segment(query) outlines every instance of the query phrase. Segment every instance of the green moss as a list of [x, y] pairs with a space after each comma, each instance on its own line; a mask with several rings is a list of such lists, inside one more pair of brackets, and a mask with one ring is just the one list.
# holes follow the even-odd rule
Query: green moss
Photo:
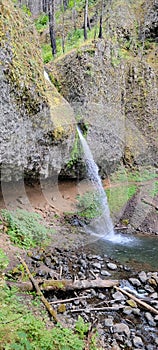
[[66, 282], [62, 281], [63, 282], [55, 280], [53, 280], [49, 281], [47, 283], [47, 281], [42, 284], [43, 289], [45, 289], [50, 286], [51, 286], [55, 289], [60, 290], [58, 289], [62, 290], [66, 290], [65, 289]]
[[76, 132], [75, 139], [73, 148], [71, 152], [70, 159], [66, 166], [67, 166], [68, 169], [71, 169], [78, 160], [79, 158], [79, 149], [80, 151], [79, 142], [79, 138], [77, 130]]
[[[11, 62], [7, 64], [7, 69], [6, 76], [13, 88], [13, 91], [17, 91], [14, 95], [17, 105], [23, 105], [30, 114], [34, 114], [38, 111], [38, 107], [42, 99], [47, 101], [43, 72], [43, 63], [40, 54], [40, 50], [37, 37], [31, 21], [27, 15], [9, 0], [8, 1], [2, 0], [2, 12], [1, 29], [0, 27], [2, 49], [12, 57]], [[11, 49], [12, 56], [8, 53]]]

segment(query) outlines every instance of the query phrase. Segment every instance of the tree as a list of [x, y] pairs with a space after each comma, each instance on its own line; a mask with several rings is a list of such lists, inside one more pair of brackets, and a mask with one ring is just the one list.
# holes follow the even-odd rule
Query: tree
[[88, 0], [85, 0], [84, 16], [84, 39], [87, 40], [87, 29], [88, 15]]
[[76, 23], [76, 0], [74, 0], [74, 5], [72, 9], [72, 17], [74, 29], [76, 31], [77, 28]]
[[48, 0], [48, 8], [49, 24], [49, 28], [50, 36], [52, 51], [53, 56], [55, 56], [56, 52], [56, 42], [55, 25], [55, 0]]
[[48, 11], [48, 7], [47, 0], [42, 0], [42, 6], [43, 12], [47, 13]]
[[61, 0], [61, 4], [62, 18], [62, 50], [64, 54], [65, 51], [65, 13], [67, 2], [65, 4], [65, 0]]
[[102, 39], [103, 38], [102, 31], [102, 26], [103, 16], [103, 12], [104, 0], [101, 1], [101, 5], [100, 20], [99, 33], [98, 38]]

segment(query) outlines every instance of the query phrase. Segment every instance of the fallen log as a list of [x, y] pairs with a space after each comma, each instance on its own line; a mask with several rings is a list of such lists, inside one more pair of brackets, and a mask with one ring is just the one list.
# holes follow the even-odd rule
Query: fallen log
[[48, 311], [49, 311], [50, 315], [54, 318], [55, 322], [58, 322], [58, 319], [56, 311], [53, 309], [47, 300], [43, 295], [39, 286], [35, 279], [33, 277], [27, 265], [24, 260], [20, 257], [18, 257], [18, 258], [24, 267], [27, 273], [30, 280], [31, 280], [32, 284], [36, 290], [37, 294], [38, 295], [39, 295], [41, 300], [45, 306]]
[[[93, 288], [111, 288], [118, 285], [120, 281], [116, 280], [104, 280], [100, 278], [97, 278], [93, 280], [75, 280], [77, 281], [62, 279], [64, 280], [44, 280], [41, 284], [41, 279], [39, 284], [40, 290], [41, 291], [48, 291], [61, 290], [65, 291], [78, 290]], [[18, 282], [6, 281], [7, 285], [10, 287], [15, 286], [19, 289], [23, 291], [31, 291], [34, 289], [33, 285], [29, 281], [27, 282]], [[34, 280], [38, 285], [38, 280]]]
[[157, 316], [158, 314], [158, 310], [154, 308], [145, 302], [141, 300], [132, 294], [121, 288], [116, 286], [115, 288], [119, 291], [135, 301], [143, 307], [149, 311], [156, 314]]
[[158, 210], [158, 206], [157, 203], [156, 203], [153, 201], [151, 201], [145, 198], [142, 198], [142, 202], [144, 202], [144, 203], [149, 205], [153, 207], [157, 210]]

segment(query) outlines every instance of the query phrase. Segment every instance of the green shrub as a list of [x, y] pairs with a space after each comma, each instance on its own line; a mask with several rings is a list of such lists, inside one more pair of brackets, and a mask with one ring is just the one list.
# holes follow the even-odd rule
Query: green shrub
[[9, 260], [7, 256], [1, 248], [0, 249], [0, 271], [4, 270], [8, 265], [9, 264]]
[[42, 14], [38, 17], [39, 18], [35, 20], [35, 25], [37, 30], [40, 32], [42, 31], [47, 27], [49, 19], [48, 20], [48, 15], [44, 13]]
[[[11, 350], [81, 350], [85, 350], [85, 341], [89, 327], [90, 323], [84, 323], [84, 320], [80, 317], [77, 322], [73, 329], [66, 328], [58, 324], [50, 329], [46, 329], [45, 322], [42, 320], [33, 316], [26, 306], [22, 305], [16, 295], [16, 290], [14, 289], [10, 290], [10, 289], [6, 287], [1, 290], [0, 295], [0, 302], [1, 306], [0, 315], [0, 349]], [[92, 346], [90, 345], [90, 350], [97, 350], [96, 343], [96, 334], [93, 338]]]
[[102, 214], [102, 210], [101, 199], [100, 194], [96, 191], [90, 191], [81, 196], [79, 194], [77, 197], [78, 202], [77, 204], [78, 214], [82, 217], [89, 219], [92, 219], [101, 215]]
[[26, 5], [22, 5], [21, 7], [22, 11], [30, 17], [32, 15], [30, 10]]
[[48, 228], [45, 227], [44, 224], [42, 217], [39, 214], [32, 212], [25, 211], [25, 210], [18, 209], [14, 212], [13, 212], [6, 210], [1, 210], [1, 212], [2, 216], [6, 223], [7, 227], [7, 234], [9, 235], [12, 242], [20, 247], [24, 247], [24, 248], [28, 249], [31, 247], [35, 247], [36, 245], [40, 245], [43, 243], [45, 243], [48, 238]]
[[43, 60], [45, 64], [51, 61], [53, 57], [52, 54], [52, 49], [50, 44], [43, 44], [42, 47], [42, 54]]

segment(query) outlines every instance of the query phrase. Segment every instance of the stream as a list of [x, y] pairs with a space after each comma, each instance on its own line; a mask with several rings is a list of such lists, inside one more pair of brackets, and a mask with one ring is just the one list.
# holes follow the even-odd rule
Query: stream
[[98, 255], [98, 254], [102, 255], [106, 255], [111, 258], [117, 260], [122, 264], [127, 264], [137, 270], [142, 270], [142, 269], [150, 271], [158, 269], [158, 239], [155, 237], [132, 235], [134, 236], [123, 234], [119, 234], [118, 232], [119, 238], [122, 237], [122, 241], [121, 239], [115, 241], [111, 241], [107, 239], [97, 239], [97, 237], [92, 236], [89, 243], [86, 247], [86, 251], [90, 253]]

